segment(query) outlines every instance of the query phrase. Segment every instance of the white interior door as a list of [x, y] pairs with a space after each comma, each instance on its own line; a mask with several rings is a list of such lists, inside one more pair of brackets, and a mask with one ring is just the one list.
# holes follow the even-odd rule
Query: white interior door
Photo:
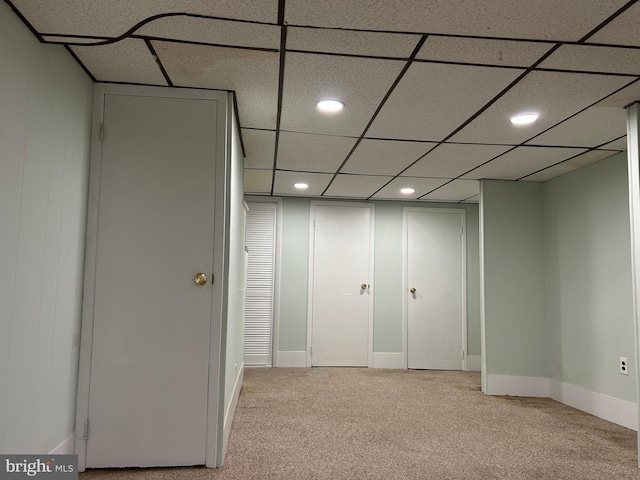
[[312, 281], [312, 337], [311, 346], [312, 366], [368, 366], [370, 343], [372, 265], [372, 208], [368, 206], [343, 206], [315, 205], [313, 212], [314, 218]]
[[407, 349], [408, 369], [434, 369], [461, 370], [463, 365], [463, 325], [465, 321], [464, 256], [464, 238], [463, 234], [464, 212], [457, 210], [447, 210], [405, 209], [406, 286], [405, 295], [407, 318]]
[[[216, 106], [215, 101], [115, 95], [106, 95], [104, 107], [104, 141], [102, 147], [95, 289], [88, 437], [86, 448], [86, 467], [158, 466], [205, 464], [210, 329], [211, 323]], [[193, 278], [200, 271], [209, 277], [204, 285], [196, 285]]]

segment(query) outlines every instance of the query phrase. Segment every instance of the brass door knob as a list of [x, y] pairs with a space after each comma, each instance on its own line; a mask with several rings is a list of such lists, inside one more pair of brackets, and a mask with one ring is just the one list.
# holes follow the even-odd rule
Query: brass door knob
[[204, 285], [207, 281], [207, 275], [203, 273], [197, 273], [194, 277], [194, 283], [199, 286], [200, 286]]
[[415, 294], [416, 293], [416, 289], [415, 288], [411, 288], [410, 291], [411, 294]]
[[365, 290], [367, 288], [367, 284], [363, 283], [361, 285], [361, 289]]

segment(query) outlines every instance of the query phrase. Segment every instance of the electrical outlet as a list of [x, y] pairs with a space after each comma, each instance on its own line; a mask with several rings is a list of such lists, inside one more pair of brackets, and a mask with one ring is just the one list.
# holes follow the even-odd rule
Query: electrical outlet
[[619, 357], [619, 373], [624, 375], [628, 375], [628, 363], [627, 358], [623, 357]]

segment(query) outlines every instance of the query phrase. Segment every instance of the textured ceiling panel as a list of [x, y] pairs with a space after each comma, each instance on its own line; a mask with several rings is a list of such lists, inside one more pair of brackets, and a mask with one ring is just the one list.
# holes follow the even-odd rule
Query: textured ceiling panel
[[[274, 186], [274, 195], [286, 195], [309, 196], [320, 196], [333, 177], [333, 174], [321, 173], [298, 172], [284, 171], [276, 171]], [[309, 187], [304, 190], [298, 190], [293, 185], [297, 183], [306, 183]]]
[[467, 203], [478, 204], [480, 201], [480, 195], [476, 195], [476, 196], [470, 198], [462, 202], [466, 204]]
[[186, 86], [235, 91], [237, 95], [238, 110], [242, 127], [274, 129], [276, 125], [279, 60], [279, 53], [232, 48], [217, 47], [158, 41], [154, 41], [153, 45], [168, 74], [176, 86]]
[[98, 37], [92, 38], [88, 38], [68, 36], [43, 36], [43, 41], [53, 43], [78, 44], [82, 44], [89, 45], [102, 42], [109, 39]]
[[271, 189], [273, 170], [262, 170], [244, 169], [244, 190], [246, 194], [255, 193], [270, 193]]
[[442, 144], [430, 152], [422, 159], [401, 175], [420, 177], [425, 177], [429, 176], [433, 177], [454, 178], [509, 150], [511, 146], [481, 145], [453, 144]]
[[552, 48], [552, 44], [533, 42], [520, 42], [503, 40], [437, 36], [430, 36], [415, 58], [438, 61], [504, 66], [529, 67]]
[[459, 179], [451, 182], [436, 190], [421, 199], [423, 200], [442, 201], [462, 201], [474, 196], [478, 195], [480, 190], [479, 181], [475, 180], [467, 180]]
[[[286, 55], [281, 124], [283, 130], [352, 136], [360, 135], [405, 64], [401, 61], [308, 54], [290, 53]], [[342, 111], [329, 114], [321, 112], [315, 105], [322, 99], [334, 99], [342, 101], [345, 105]]]
[[519, 147], [463, 176], [463, 178], [478, 179], [493, 179], [516, 180], [520, 178], [584, 152], [586, 149], [559, 148], [542, 147]]
[[625, 136], [607, 144], [601, 146], [602, 149], [621, 150], [626, 150], [627, 148], [627, 139], [626, 134]]
[[245, 168], [268, 169], [273, 167], [275, 148], [275, 131], [258, 130], [242, 129], [242, 136], [245, 149]]
[[543, 39], [577, 41], [625, 4], [627, 0], [613, 0], [589, 2], [586, 8], [584, 0], [538, 0], [534, 2], [524, 2], [517, 0], [470, 1], [378, 0], [328, 0], [314, 3], [310, 9], [308, 0], [286, 0], [286, 19], [287, 24], [380, 30], [483, 36], [506, 38]]
[[135, 34], [168, 39], [174, 39], [205, 43], [238, 46], [279, 49], [280, 40], [280, 28], [276, 26], [190, 17], [165, 17], [150, 22], [139, 29]]
[[[433, 178], [400, 177], [395, 179], [372, 197], [375, 199], [395, 199], [399, 200], [406, 199], [415, 199], [426, 194], [450, 181], [449, 179]], [[404, 187], [414, 188], [415, 192], [411, 194], [403, 194], [399, 191]]]
[[287, 49], [307, 51], [382, 57], [405, 58], [409, 57], [420, 39], [419, 35], [387, 34], [375, 32], [364, 32], [328, 29], [300, 28], [293, 27], [288, 29], [287, 36]]
[[72, 50], [98, 81], [137, 83], [157, 85], [168, 85], [161, 71], [149, 49], [143, 40], [135, 39], [126, 39], [115, 43], [99, 46], [72, 46]]
[[598, 106], [614, 107], [625, 108], [631, 104], [640, 101], [640, 81], [635, 81], [635, 82], [624, 88], [600, 102]]
[[272, 23], [277, 23], [278, 0], [138, 0], [132, 1], [116, 0], [112, 1], [98, 0], [13, 0], [13, 3], [40, 33], [52, 33], [117, 37], [128, 31], [137, 24], [155, 15], [171, 13], [187, 13], [217, 17]]
[[356, 138], [340, 137], [334, 137], [322, 135], [281, 132], [279, 138], [277, 168], [280, 169], [319, 172], [335, 172], [356, 143]]
[[598, 150], [592, 150], [571, 159], [567, 161], [536, 173], [523, 179], [529, 181], [545, 181], [558, 176], [592, 164], [616, 154], [617, 152]]
[[364, 139], [358, 146], [341, 171], [344, 173], [350, 173], [384, 175], [397, 175], [405, 168], [433, 148], [437, 144], [428, 142], [408, 142]]
[[428, 140], [440, 141], [452, 132], [522, 73], [522, 70], [485, 67], [419, 63], [412, 64], [378, 115], [367, 133], [367, 137]]
[[640, 4], [637, 3], [628, 9], [599, 31], [587, 40], [591, 43], [600, 43], [620, 45], [627, 45], [640, 46], [640, 29], [638, 29], [638, 18], [640, 18]]
[[626, 117], [625, 112], [622, 108], [600, 107], [594, 106], [569, 119], [526, 143], [536, 145], [555, 145], [585, 147], [595, 147], [626, 134]]
[[575, 168], [568, 166], [563, 163], [551, 167], [524, 178], [523, 181], [532, 181], [543, 182], [556, 177], [570, 172], [575, 171]]
[[[519, 144], [590, 105], [623, 86], [631, 80], [627, 77], [622, 77], [576, 73], [540, 72], [535, 71], [528, 75], [478, 117], [453, 137], [451, 141]], [[510, 117], [521, 112], [538, 112], [539, 119], [533, 124], [516, 126], [511, 124]]]
[[346, 175], [340, 174], [333, 181], [324, 196], [336, 197], [366, 198], [370, 196], [393, 178], [386, 176], [373, 176], [351, 175]]
[[640, 50], [636, 49], [595, 46], [573, 45], [563, 45], [539, 65], [540, 68], [592, 72], [634, 74], [640, 74]]

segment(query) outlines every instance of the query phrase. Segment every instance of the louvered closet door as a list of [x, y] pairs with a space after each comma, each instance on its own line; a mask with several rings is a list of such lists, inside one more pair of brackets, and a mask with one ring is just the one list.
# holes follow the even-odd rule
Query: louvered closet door
[[276, 245], [276, 213], [277, 203], [248, 203], [249, 211], [247, 215], [246, 234], [246, 243], [249, 249], [247, 272], [247, 282], [244, 354], [245, 365], [264, 366], [272, 366], [272, 344], [274, 300], [274, 281]]

